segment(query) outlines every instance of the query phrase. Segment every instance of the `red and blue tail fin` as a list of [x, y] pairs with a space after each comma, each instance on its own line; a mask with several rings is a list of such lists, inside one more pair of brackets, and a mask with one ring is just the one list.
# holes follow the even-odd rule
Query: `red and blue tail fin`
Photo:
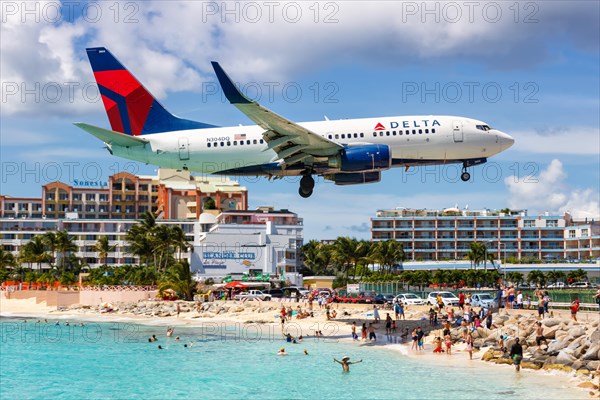
[[111, 126], [111, 130], [134, 136], [171, 131], [210, 128], [215, 126], [195, 121], [183, 119], [175, 116], [168, 112], [152, 95], [106, 48], [100, 47], [86, 49], [93, 71]]

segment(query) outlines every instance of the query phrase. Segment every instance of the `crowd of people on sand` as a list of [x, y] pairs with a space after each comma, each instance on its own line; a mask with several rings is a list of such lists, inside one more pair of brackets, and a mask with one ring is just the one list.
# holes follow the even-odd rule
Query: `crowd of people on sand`
[[[438, 297], [438, 305], [430, 308], [428, 312], [429, 320], [428, 330], [437, 332], [432, 336], [433, 353], [451, 355], [456, 342], [464, 343], [464, 352], [469, 355], [469, 359], [473, 359], [474, 343], [473, 332], [479, 328], [490, 330], [497, 328], [493, 322], [495, 310], [490, 307], [474, 307], [471, 303], [471, 295], [467, 293], [460, 293], [458, 308], [444, 305], [442, 298]], [[531, 308], [531, 300], [529, 296], [525, 297], [512, 286], [498, 286], [497, 302], [507, 310]], [[404, 311], [406, 306], [399, 301], [393, 303], [392, 307], [394, 311], [395, 319], [387, 312], [385, 320], [385, 329], [386, 335], [399, 335], [401, 344], [409, 341], [409, 328], [400, 329], [401, 325], [401, 320], [405, 320]], [[538, 301], [538, 320], [534, 327], [536, 338], [537, 350], [543, 350], [543, 345], [548, 345], [548, 340], [544, 337], [541, 319], [553, 315], [549, 311], [550, 298], [548, 292], [543, 290], [537, 290], [534, 294]], [[374, 305], [372, 314], [373, 322], [362, 322], [361, 336], [357, 333], [358, 327], [357, 322], [353, 321], [350, 328], [353, 341], [376, 341], [380, 318], [378, 306]], [[513, 359], [513, 363], [518, 372], [523, 355], [522, 347], [516, 337], [510, 349], [506, 349], [505, 342], [512, 338], [506, 335], [500, 335], [497, 343], [499, 348]], [[410, 350], [419, 352], [425, 350], [424, 342], [427, 334], [421, 326], [414, 327], [414, 323], [410, 335], [411, 345]], [[576, 322], [580, 304], [579, 300], [574, 300], [570, 307], [571, 318]], [[452, 327], [459, 328], [460, 336], [453, 338], [451, 332]], [[600, 307], [600, 288], [594, 296]]]

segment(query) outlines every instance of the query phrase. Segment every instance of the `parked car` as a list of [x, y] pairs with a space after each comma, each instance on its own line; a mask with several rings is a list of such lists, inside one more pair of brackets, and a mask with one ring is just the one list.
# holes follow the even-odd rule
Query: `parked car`
[[386, 294], [385, 297], [385, 303], [389, 305], [392, 305], [394, 301], [395, 297], [394, 295], [390, 294]]
[[443, 291], [441, 292], [432, 292], [428, 294], [427, 301], [427, 305], [437, 305], [437, 296], [439, 293], [445, 306], [449, 306], [450, 305], [454, 306], [458, 306], [459, 302], [459, 298], [451, 292]]
[[576, 282], [571, 284], [570, 283], [569, 287], [574, 288], [590, 288], [592, 287], [589, 282]]
[[548, 289], [562, 289], [566, 288], [566, 286], [564, 282], [556, 282], [547, 286]]
[[262, 291], [258, 290], [249, 290], [249, 291], [235, 295], [234, 298], [236, 300], [249, 299], [257, 299], [264, 300], [268, 301], [271, 300], [271, 295], [263, 293]]
[[415, 294], [409, 293], [404, 293], [402, 294], [398, 294], [394, 299], [395, 302], [400, 301], [404, 304], [409, 305], [423, 305], [425, 304], [425, 300]]
[[264, 291], [264, 293], [269, 295], [273, 298], [281, 298], [285, 297], [284, 292], [282, 289], [272, 289]]
[[485, 308], [496, 307], [496, 302], [495, 297], [488, 293], [475, 293], [471, 295], [471, 305], [475, 307], [483, 307]]
[[375, 303], [376, 293], [375, 291], [366, 291], [364, 292], [359, 294], [359, 297], [362, 297], [364, 303], [370, 304], [374, 304]]
[[373, 301], [377, 304], [385, 304], [386, 302], [386, 296], [383, 294], [377, 294], [375, 297], [375, 301]]
[[515, 287], [519, 290], [531, 290], [536, 289], [536, 287], [535, 285], [522, 282], [523, 283], [520, 283]]

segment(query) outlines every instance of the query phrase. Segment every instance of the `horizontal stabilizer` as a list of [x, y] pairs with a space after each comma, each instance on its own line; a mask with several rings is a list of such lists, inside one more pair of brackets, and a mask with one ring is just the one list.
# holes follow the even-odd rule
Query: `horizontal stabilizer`
[[111, 145], [115, 145], [125, 147], [142, 146], [148, 143], [148, 141], [139, 137], [133, 136], [128, 135], [114, 131], [105, 129], [91, 125], [83, 123], [73, 123], [78, 127], [87, 132], [98, 138], [104, 142]]

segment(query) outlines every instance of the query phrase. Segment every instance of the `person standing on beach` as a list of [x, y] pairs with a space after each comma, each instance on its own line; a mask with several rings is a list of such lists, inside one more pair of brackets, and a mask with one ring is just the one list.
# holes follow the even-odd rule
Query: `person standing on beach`
[[516, 301], [517, 307], [515, 308], [519, 309], [523, 309], [523, 295], [521, 291], [518, 291], [517, 294]]
[[418, 338], [416, 329], [413, 329], [411, 336], [412, 342], [411, 350], [417, 350]]
[[459, 294], [459, 303], [458, 305], [461, 310], [464, 310], [465, 298], [464, 294], [465, 293], [461, 292]]
[[372, 323], [369, 323], [368, 330], [369, 336], [369, 340], [377, 341], [376, 340], [376, 336], [375, 329]]
[[179, 303], [177, 303], [177, 309], [176, 307], [177, 313], [177, 317], [178, 319], [181, 311], [181, 308]]
[[389, 313], [386, 313], [386, 326], [385, 324], [386, 330], [386, 335], [390, 335], [391, 333], [392, 318], [391, 317]]
[[466, 344], [466, 350], [469, 354], [470, 360], [472, 360], [473, 346], [473, 338], [470, 332], [467, 337]]
[[361, 339], [364, 341], [368, 340], [367, 339], [367, 333], [368, 329], [366, 323], [364, 323], [362, 324], [361, 337], [362, 335]]
[[376, 323], [380, 321], [380, 316], [379, 314], [377, 305], [374, 304], [373, 307], [373, 312], [374, 322]]
[[334, 362], [336, 362], [342, 365], [344, 374], [345, 373], [349, 373], [350, 372], [349, 367], [349, 365], [359, 363], [363, 362], [362, 361], [362, 359], [354, 362], [349, 362], [350, 358], [346, 356], [342, 358], [342, 361], [338, 361], [337, 359], [333, 358]]
[[577, 321], [576, 315], [579, 309], [580, 305], [580, 304], [579, 300], [576, 300], [571, 303], [570, 311], [571, 309], [571, 318], [575, 321]]
[[511, 309], [513, 308], [513, 304], [515, 300], [515, 291], [514, 286], [510, 286], [510, 287], [507, 292], [508, 299], [507, 301], [506, 308]]
[[522, 360], [523, 356], [523, 349], [520, 343], [519, 342], [519, 338], [515, 338], [515, 343], [511, 346], [510, 356], [513, 360], [515, 367], [516, 371], [519, 372], [520, 370], [520, 364]]
[[546, 339], [543, 334], [543, 330], [542, 323], [538, 321], [537, 323], [536, 332], [536, 342], [538, 349], [539, 350], [540, 350], [542, 340], [546, 345], [548, 344]]
[[451, 351], [452, 343], [451, 335], [447, 334], [449, 335], [445, 335], [444, 339], [446, 347], [446, 353], [449, 355], [451, 355]]
[[353, 322], [351, 328], [352, 337], [354, 341], [358, 340], [358, 337], [356, 331], [356, 322]]
[[417, 341], [418, 349], [420, 350], [424, 350], [424, 344], [423, 346], [424, 341], [423, 340], [425, 335], [421, 327], [417, 327], [417, 332], [416, 330], [417, 337]]
[[394, 306], [395, 318], [397, 320], [399, 319], [400, 311], [400, 307], [399, 302], [395, 302]]
[[545, 308], [544, 305], [544, 297], [542, 293], [541, 292], [538, 296], [538, 319], [543, 319], [544, 315]]

